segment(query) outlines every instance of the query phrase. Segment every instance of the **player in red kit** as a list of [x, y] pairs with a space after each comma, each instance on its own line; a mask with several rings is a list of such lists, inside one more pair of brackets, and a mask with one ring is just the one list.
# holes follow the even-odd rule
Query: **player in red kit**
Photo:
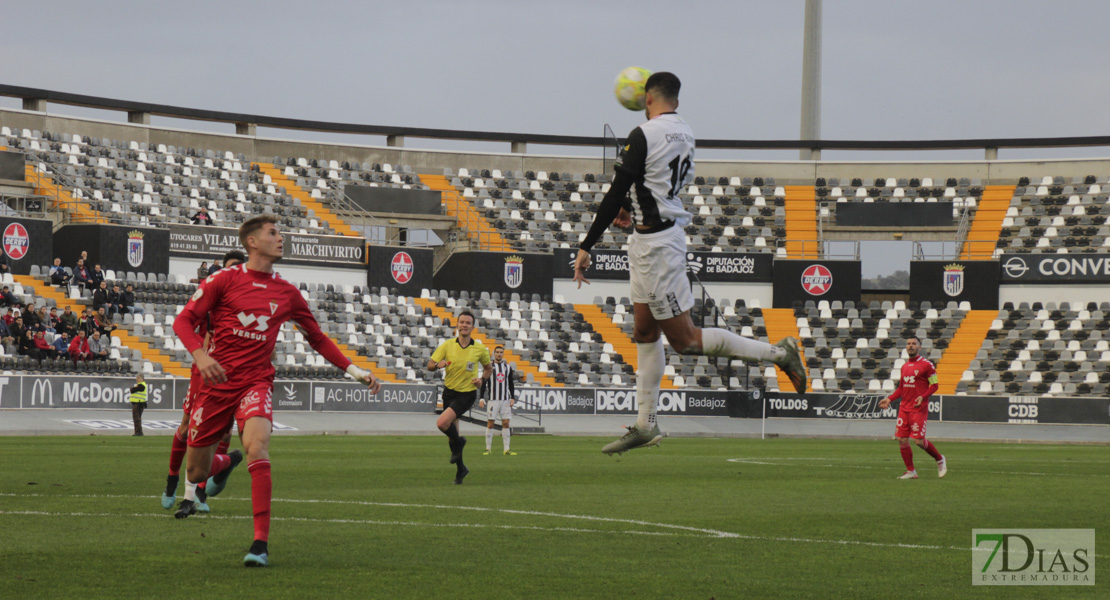
[[906, 340], [907, 360], [901, 369], [899, 386], [892, 395], [880, 401], [879, 408], [886, 409], [894, 399], [901, 399], [898, 416], [896, 434], [902, 456], [907, 470], [899, 479], [914, 479], [918, 478], [913, 461], [913, 452], [909, 440], [911, 439], [937, 461], [939, 477], [944, 477], [947, 472], [945, 457], [925, 438], [928, 413], [928, 400], [938, 389], [938, 379], [934, 365], [928, 360], [920, 356], [921, 342], [915, 335]]
[[[212, 462], [216, 446], [234, 422], [238, 425], [251, 477], [251, 492], [254, 521], [254, 542], [244, 560], [245, 566], [267, 566], [272, 483], [268, 449], [272, 428], [272, 389], [275, 370], [270, 360], [283, 322], [294, 320], [302, 329], [311, 346], [332, 363], [369, 387], [373, 395], [381, 389], [379, 380], [351, 363], [321, 330], [298, 289], [275, 274], [272, 266], [283, 256], [283, 240], [274, 215], [259, 215], [244, 222], [239, 229], [240, 241], [247, 252], [247, 263], [211, 275], [199, 288], [174, 323], [174, 330], [192, 355], [205, 385], [194, 397], [186, 452], [187, 480], [195, 484], [204, 481], [220, 467]], [[195, 329], [210, 314], [212, 323], [212, 340], [207, 350]], [[195, 513], [195, 498], [189, 498], [189, 487], [174, 517], [183, 518]]]
[[[191, 378], [183, 406], [184, 416], [172, 440], [169, 470], [165, 489], [162, 494], [161, 503], [163, 508], [170, 509], [174, 506], [176, 490], [179, 482], [179, 471], [187, 449], [188, 424], [191, 416], [192, 398], [201, 390], [203, 383], [195, 362], [191, 368]], [[196, 497], [196, 507], [198, 512], [210, 512], [205, 499], [210, 495], [216, 495], [222, 490], [222, 486], [215, 486], [212, 491], [207, 489], [206, 482], [202, 482], [197, 486]], [[226, 269], [246, 261], [246, 256], [242, 251], [232, 250], [225, 254], [223, 261]], [[225, 482], [232, 469], [240, 463], [243, 457], [241, 452], [237, 450], [229, 454], [230, 464], [221, 474], [221, 481]], [[198, 327], [197, 332], [204, 340], [203, 344], [206, 349], [210, 340], [210, 322], [206, 318]], [[218, 445], [215, 453], [216, 457], [227, 455], [230, 442], [230, 431]], [[222, 463], [224, 459], [214, 458]]]

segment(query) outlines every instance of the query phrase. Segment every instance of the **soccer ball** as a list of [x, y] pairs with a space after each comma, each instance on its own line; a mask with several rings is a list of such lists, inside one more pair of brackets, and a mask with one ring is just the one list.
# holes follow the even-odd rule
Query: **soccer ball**
[[621, 71], [616, 78], [614, 93], [621, 105], [632, 111], [639, 111], [645, 109], [645, 84], [652, 72], [646, 69], [638, 67], [628, 67]]

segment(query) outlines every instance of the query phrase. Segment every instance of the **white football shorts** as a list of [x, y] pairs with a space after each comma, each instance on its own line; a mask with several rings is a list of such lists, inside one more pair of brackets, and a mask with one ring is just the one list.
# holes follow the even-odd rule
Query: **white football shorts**
[[512, 413], [509, 400], [492, 400], [487, 402], [486, 406], [487, 414], [487, 420], [500, 421], [506, 420], [512, 418]]
[[686, 273], [686, 251], [685, 230], [677, 224], [665, 230], [649, 234], [634, 233], [630, 235], [628, 252], [630, 268], [631, 300], [635, 303], [647, 304], [656, 320], [665, 320], [675, 317], [692, 308], [694, 303], [690, 282]]

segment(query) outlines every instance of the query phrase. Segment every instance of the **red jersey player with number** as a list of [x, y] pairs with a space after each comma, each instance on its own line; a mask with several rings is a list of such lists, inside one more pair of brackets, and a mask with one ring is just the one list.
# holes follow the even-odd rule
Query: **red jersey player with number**
[[[192, 407], [192, 398], [201, 390], [203, 383], [195, 362], [192, 366], [190, 384], [182, 407], [184, 415], [171, 443], [171, 454], [166, 486], [161, 498], [161, 506], [166, 509], [172, 509], [175, 501], [175, 495], [179, 480], [179, 470], [186, 454], [188, 429]], [[242, 453], [237, 449], [229, 455], [227, 451], [230, 443], [230, 431], [216, 448], [214, 462], [219, 462], [218, 467], [222, 467], [218, 482], [211, 490], [206, 489], [206, 483], [202, 482], [193, 494], [196, 498], [196, 508], [198, 512], [210, 512], [205, 499], [210, 495], [215, 496], [222, 490], [231, 470], [242, 461]], [[225, 254], [223, 262], [226, 269], [246, 261], [246, 256], [240, 250], [232, 250]], [[198, 327], [197, 334], [202, 337], [206, 348], [210, 339], [210, 322], [205, 318]], [[223, 460], [230, 460], [230, 464], [225, 468]], [[227, 459], [219, 458], [224, 455], [228, 455]]]
[[[254, 541], [243, 562], [247, 566], [267, 566], [272, 483], [268, 449], [272, 428], [272, 391], [275, 369], [270, 361], [282, 323], [292, 319], [301, 327], [311, 346], [333, 364], [368, 386], [374, 395], [381, 389], [379, 380], [350, 362], [321, 330], [298, 289], [275, 274], [272, 266], [283, 256], [283, 240], [274, 215], [258, 215], [241, 224], [238, 236], [248, 255], [247, 263], [217, 272], [202, 284], [174, 323], [174, 331], [192, 354], [205, 386], [194, 396], [186, 456], [187, 480], [196, 484], [209, 478], [216, 446], [234, 421], [238, 426], [251, 477], [251, 492], [254, 521]], [[210, 315], [212, 322], [212, 340], [207, 350], [195, 328]], [[185, 518], [195, 513], [195, 500], [186, 487], [186, 496], [174, 517]]]
[[928, 399], [938, 390], [938, 379], [934, 365], [928, 360], [920, 356], [921, 342], [915, 335], [906, 340], [906, 351], [908, 359], [901, 368], [899, 385], [895, 392], [880, 402], [879, 406], [883, 409], [887, 408], [893, 400], [901, 398], [897, 422], [896, 435], [907, 470], [899, 479], [917, 479], [918, 475], [913, 464], [913, 452], [909, 442], [910, 438], [938, 462], [938, 477], [944, 477], [947, 472], [945, 457], [925, 438], [928, 413]]

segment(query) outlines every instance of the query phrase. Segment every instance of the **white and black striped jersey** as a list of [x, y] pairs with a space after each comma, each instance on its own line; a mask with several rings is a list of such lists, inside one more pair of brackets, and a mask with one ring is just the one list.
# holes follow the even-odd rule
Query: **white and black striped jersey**
[[515, 398], [515, 388], [513, 379], [514, 369], [508, 362], [503, 361], [501, 362], [493, 361], [491, 364], [493, 373], [490, 378], [484, 382], [479, 396], [485, 398], [488, 390], [489, 394], [488, 399], [492, 401], [503, 400], [511, 400]]
[[694, 179], [694, 160], [695, 140], [691, 128], [678, 114], [673, 112], [662, 114], [637, 127], [631, 132], [614, 164], [615, 170], [633, 179], [633, 185], [630, 191], [635, 224], [654, 228], [670, 221], [683, 228], [692, 220], [692, 214], [686, 211], [678, 195], [684, 186]]

